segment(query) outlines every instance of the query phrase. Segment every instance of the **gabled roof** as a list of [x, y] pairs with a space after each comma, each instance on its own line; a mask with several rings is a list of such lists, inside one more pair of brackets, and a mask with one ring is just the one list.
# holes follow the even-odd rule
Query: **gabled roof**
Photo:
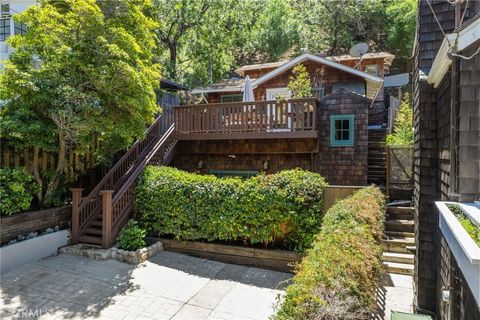
[[368, 81], [371, 81], [377, 83], [382, 83], [383, 81], [381, 78], [367, 73], [322, 57], [306, 53], [305, 53], [286, 63], [264, 75], [259, 78], [252, 83], [253, 88], [255, 88], [259, 85], [273, 78], [296, 65], [308, 60], [317, 62], [333, 68], [335, 68], [343, 71], [363, 78]]
[[358, 101], [358, 100], [362, 101], [366, 103], [371, 103], [372, 99], [369, 98], [352, 91], [342, 88], [341, 88], [327, 95], [326, 95], [319, 99], [320, 102], [327, 100], [334, 99], [338, 97], [345, 98], [345, 97], [349, 97]]
[[235, 72], [242, 76], [246, 75], [245, 74], [245, 71], [255, 70], [266, 69], [276, 68], [288, 62], [288, 60], [284, 60], [286, 61], [280, 61], [268, 63], [258, 64], [246, 65], [236, 69]]

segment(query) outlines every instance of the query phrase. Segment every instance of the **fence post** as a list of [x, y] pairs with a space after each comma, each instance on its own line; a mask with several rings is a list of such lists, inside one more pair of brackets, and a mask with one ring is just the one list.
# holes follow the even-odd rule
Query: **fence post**
[[390, 200], [390, 188], [391, 170], [391, 160], [390, 153], [391, 149], [388, 147], [386, 147], [386, 189], [387, 199]]
[[70, 190], [72, 193], [72, 211], [71, 232], [71, 240], [72, 244], [78, 244], [79, 228], [80, 228], [79, 223], [79, 207], [82, 195], [83, 188], [71, 188]]
[[102, 215], [103, 219], [102, 224], [102, 248], [109, 248], [111, 244], [112, 240], [112, 195], [115, 190], [101, 190], [102, 198]]

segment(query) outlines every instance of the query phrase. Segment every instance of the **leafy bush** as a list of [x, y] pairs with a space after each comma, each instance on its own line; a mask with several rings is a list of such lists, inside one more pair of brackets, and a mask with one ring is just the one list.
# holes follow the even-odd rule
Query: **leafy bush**
[[311, 85], [310, 76], [306, 68], [303, 64], [299, 64], [292, 69], [292, 74], [289, 78], [288, 88], [292, 93], [292, 98], [304, 98], [311, 97]]
[[462, 226], [478, 246], [480, 247], [480, 227], [479, 227], [470, 220], [462, 210], [459, 205], [453, 204], [449, 205], [448, 206], [448, 207], [454, 214], [455, 215]]
[[40, 187], [35, 181], [32, 175], [31, 175], [24, 169], [16, 169], [2, 168], [0, 171], [0, 211], [1, 215], [7, 216], [30, 209], [32, 201], [36, 192], [38, 192]]
[[126, 226], [122, 229], [118, 238], [117, 239], [119, 246], [119, 248], [130, 251], [134, 251], [140, 248], [145, 247], [146, 243], [144, 239], [146, 234], [145, 230], [139, 227], [137, 222], [134, 220], [129, 220]]
[[320, 175], [298, 169], [285, 171], [271, 175], [262, 175], [243, 180], [236, 178], [217, 178], [213, 176], [189, 173], [168, 167], [147, 167], [136, 188], [135, 206], [139, 214], [139, 219], [149, 233], [161, 235], [172, 235], [181, 240], [205, 240], [242, 241], [250, 244], [280, 242], [284, 246], [301, 252], [311, 244], [313, 237], [319, 230], [323, 212], [323, 194], [327, 184]]
[[293, 280], [293, 284], [287, 288], [287, 295], [276, 316], [276, 320], [315, 319], [367, 319], [375, 307], [375, 291], [381, 276], [381, 238], [383, 231], [385, 204], [384, 196], [377, 187], [368, 187], [337, 203], [329, 209], [324, 218], [321, 230], [314, 241], [313, 248], [308, 250], [307, 254], [298, 267], [298, 271]]
[[413, 115], [413, 109], [411, 105], [409, 94], [405, 94], [398, 112], [396, 116], [394, 129], [392, 134], [388, 134], [386, 138], [386, 144], [389, 146], [413, 146], [414, 142]]

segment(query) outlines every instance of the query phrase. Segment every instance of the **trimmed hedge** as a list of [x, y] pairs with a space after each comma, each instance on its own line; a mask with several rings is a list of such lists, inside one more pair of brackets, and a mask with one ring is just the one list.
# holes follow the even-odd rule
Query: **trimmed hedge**
[[288, 287], [285, 299], [276, 315], [276, 320], [315, 319], [368, 319], [375, 307], [375, 291], [381, 278], [381, 237], [383, 232], [385, 205], [385, 197], [377, 187], [368, 187], [337, 203], [329, 209], [324, 218], [321, 230], [314, 241], [313, 248], [309, 249], [306, 255], [298, 267], [298, 271], [293, 280], [293, 284]]
[[135, 207], [138, 212], [138, 218], [149, 234], [174, 236], [177, 240], [205, 240], [242, 241], [250, 244], [280, 242], [282, 246], [301, 252], [310, 245], [319, 229], [323, 215], [323, 195], [327, 184], [324, 178], [318, 174], [298, 169], [285, 171], [271, 175], [261, 175], [244, 180], [237, 178], [219, 178], [209, 175], [189, 173], [170, 167], [157, 167], [151, 166], [146, 168], [135, 190]]

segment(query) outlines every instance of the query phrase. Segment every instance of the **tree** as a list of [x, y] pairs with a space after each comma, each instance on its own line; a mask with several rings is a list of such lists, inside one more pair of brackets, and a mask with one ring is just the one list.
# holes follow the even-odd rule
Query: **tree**
[[[2, 123], [0, 135], [18, 147], [28, 146], [34, 148], [33, 174], [41, 189], [36, 195], [41, 206], [48, 205], [61, 180], [65, 168], [65, 155], [68, 148], [74, 148], [80, 152], [96, 141], [101, 146], [96, 155], [99, 160], [107, 160], [114, 152], [126, 147], [135, 139], [143, 134], [146, 122], [151, 122], [157, 109], [155, 92], [160, 80], [159, 65], [152, 63], [155, 44], [153, 31], [157, 24], [144, 13], [149, 7], [149, 2], [141, 0], [110, 1], [104, 0], [46, 0], [15, 17], [15, 20], [26, 25], [29, 31], [23, 36], [17, 35], [8, 39], [8, 44], [16, 49], [0, 75], [0, 100], [5, 101], [0, 112]], [[57, 166], [52, 174], [40, 173], [37, 166], [40, 148], [57, 152]]]
[[292, 69], [292, 74], [289, 79], [288, 88], [292, 94], [292, 98], [297, 99], [306, 98], [311, 96], [311, 85], [310, 76], [306, 68], [303, 64], [299, 64]]
[[413, 146], [414, 142], [413, 115], [413, 109], [411, 105], [410, 98], [411, 97], [406, 93], [396, 116], [394, 129], [392, 134], [388, 134], [386, 140], [386, 144], [389, 146]]
[[412, 53], [415, 33], [417, 13], [417, 7], [418, 5], [417, 0], [404, 0], [402, 1], [391, 1], [387, 7], [386, 12], [387, 17], [388, 43], [388, 48], [396, 55], [397, 63], [400, 67], [402, 71], [406, 71], [408, 61]]

